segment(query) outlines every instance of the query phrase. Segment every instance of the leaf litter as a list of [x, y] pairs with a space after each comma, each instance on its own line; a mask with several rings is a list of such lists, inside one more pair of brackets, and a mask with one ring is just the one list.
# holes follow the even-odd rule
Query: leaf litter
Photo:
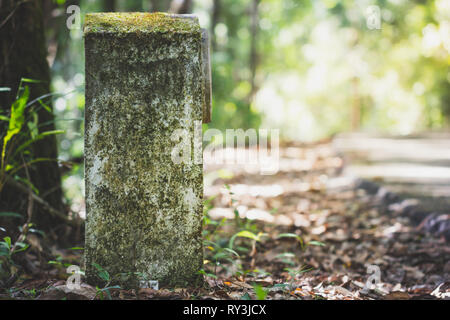
[[[82, 250], [61, 249], [53, 247], [48, 255], [54, 258], [53, 263], [43, 263], [39, 251], [26, 251], [24, 260], [40, 272], [25, 273], [9, 288], [0, 291], [0, 299], [245, 299], [273, 299], [305, 300], [322, 299], [340, 300], [391, 299], [397, 300], [422, 299], [450, 299], [450, 278], [449, 213], [422, 214], [421, 219], [417, 219], [417, 200], [403, 199], [372, 182], [342, 176], [344, 161], [333, 150], [328, 141], [316, 144], [285, 144], [280, 149], [279, 171], [273, 175], [252, 174], [235, 165], [205, 165], [205, 215], [204, 232], [205, 245], [204, 286], [197, 288], [168, 288], [127, 290], [113, 287], [106, 291], [83, 283], [80, 289], [72, 291], [66, 288], [66, 265], [81, 264]], [[380, 272], [376, 280], [368, 270], [368, 266], [377, 266]]]

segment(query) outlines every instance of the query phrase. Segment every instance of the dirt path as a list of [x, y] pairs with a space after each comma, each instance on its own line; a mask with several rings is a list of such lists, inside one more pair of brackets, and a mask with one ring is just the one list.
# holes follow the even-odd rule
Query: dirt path
[[[347, 175], [343, 160], [328, 143], [313, 145], [284, 145], [280, 151], [279, 171], [273, 175], [261, 175], [257, 172], [247, 172], [237, 165], [205, 165], [205, 263], [203, 271], [206, 280], [205, 287], [199, 288], [121, 290], [117, 289], [107, 290], [113, 299], [370, 299], [448, 299], [450, 295], [450, 247], [444, 233], [432, 232], [433, 221], [445, 220], [441, 213], [425, 224], [423, 219], [431, 214], [419, 210], [412, 200], [406, 201], [387, 189], [365, 180], [357, 180]], [[66, 276], [64, 267], [45, 264], [40, 278], [36, 275], [25, 277], [7, 294], [3, 293], [0, 297], [50, 299], [91, 299], [100, 297], [96, 289], [86, 285], [77, 293], [63, 292]], [[58, 250], [62, 257], [57, 261], [79, 264], [81, 251]], [[32, 253], [28, 253], [28, 259], [32, 259]], [[443, 224], [434, 222], [435, 227]]]
[[[436, 231], [432, 235], [414, 220], [423, 218], [412, 200], [405, 201], [387, 189], [365, 180], [355, 180], [355, 176], [349, 176], [342, 158], [338, 157], [331, 145], [327, 143], [313, 146], [289, 145], [281, 150], [280, 171], [274, 176], [253, 175], [231, 168], [221, 168], [223, 178], [218, 178], [205, 191], [206, 196], [216, 196], [213, 207], [209, 213], [212, 218], [234, 218], [233, 210], [237, 209], [241, 218], [259, 221], [259, 227], [268, 234], [267, 239], [257, 242], [255, 255], [242, 260], [245, 269], [255, 267], [261, 273], [252, 279], [240, 277], [250, 283], [259, 279], [264, 283], [278, 283], [289, 284], [289, 294], [282, 290], [274, 294], [273, 298], [299, 298], [308, 299], [324, 297], [332, 299], [389, 298], [431, 298], [437, 295], [443, 297], [442, 292], [448, 292], [450, 267], [450, 248], [443, 235]], [[363, 296], [363, 287], [371, 275], [367, 272], [370, 265], [381, 272], [376, 289]], [[229, 272], [216, 267], [216, 272], [225, 278], [234, 276]], [[303, 243], [302, 247], [293, 235], [301, 236]], [[212, 175], [214, 168], [206, 168]], [[230, 190], [223, 188], [224, 183], [228, 185]]]

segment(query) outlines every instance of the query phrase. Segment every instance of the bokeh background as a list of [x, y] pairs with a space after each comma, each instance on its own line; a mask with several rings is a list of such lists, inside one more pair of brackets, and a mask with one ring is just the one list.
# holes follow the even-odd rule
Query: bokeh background
[[[208, 128], [278, 128], [282, 140], [310, 142], [328, 138], [340, 132], [359, 131], [404, 135], [427, 131], [448, 131], [450, 120], [450, 0], [423, 1], [419, 0], [358, 0], [310, 0], [171, 0], [106, 0], [102, 1], [84, 0], [75, 1], [47, 0], [44, 9], [46, 32], [52, 77], [52, 91], [61, 93], [53, 100], [58, 129], [66, 129], [66, 134], [58, 136], [60, 158], [78, 163], [65, 173], [63, 183], [67, 200], [73, 212], [83, 212], [83, 148], [84, 86], [84, 52], [82, 28], [69, 30], [66, 26], [68, 5], [78, 5], [81, 9], [81, 24], [86, 12], [119, 11], [181, 11], [197, 14], [201, 25], [210, 31], [211, 43], [213, 98], [212, 122], [204, 126], [204, 131]], [[380, 28], [374, 28], [367, 22], [374, 18], [373, 6], [379, 10]]]

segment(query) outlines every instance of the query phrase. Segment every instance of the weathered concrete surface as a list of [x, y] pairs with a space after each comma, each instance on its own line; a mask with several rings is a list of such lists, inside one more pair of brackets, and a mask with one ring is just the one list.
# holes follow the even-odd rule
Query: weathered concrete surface
[[170, 140], [175, 129], [186, 129], [193, 138], [194, 121], [201, 121], [205, 96], [202, 74], [201, 30], [197, 19], [177, 17], [160, 13], [101, 13], [86, 15], [85, 29], [86, 77], [85, 158], [87, 215], [85, 257], [87, 282], [98, 283], [97, 271], [92, 264], [96, 263], [113, 275], [122, 274], [122, 284], [129, 287], [138, 285], [141, 276], [150, 280], [159, 280], [160, 284], [173, 286], [178, 285], [196, 284], [201, 278], [198, 272], [203, 266], [202, 231], [202, 205], [203, 183], [202, 164], [174, 164], [171, 159], [171, 151], [177, 142]]

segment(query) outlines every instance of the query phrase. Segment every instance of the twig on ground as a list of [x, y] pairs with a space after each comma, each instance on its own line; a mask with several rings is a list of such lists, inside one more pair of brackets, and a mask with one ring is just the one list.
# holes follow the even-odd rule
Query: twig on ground
[[[75, 227], [79, 225], [80, 221], [78, 220], [80, 219], [70, 220], [68, 216], [54, 208], [47, 202], [43, 199], [34, 193], [30, 193], [33, 200], [43, 206], [52, 216], [60, 218], [62, 220], [68, 224]], [[28, 188], [24, 186], [10, 177], [6, 177], [6, 184], [8, 184], [20, 191], [24, 193], [29, 193], [29, 192]]]

